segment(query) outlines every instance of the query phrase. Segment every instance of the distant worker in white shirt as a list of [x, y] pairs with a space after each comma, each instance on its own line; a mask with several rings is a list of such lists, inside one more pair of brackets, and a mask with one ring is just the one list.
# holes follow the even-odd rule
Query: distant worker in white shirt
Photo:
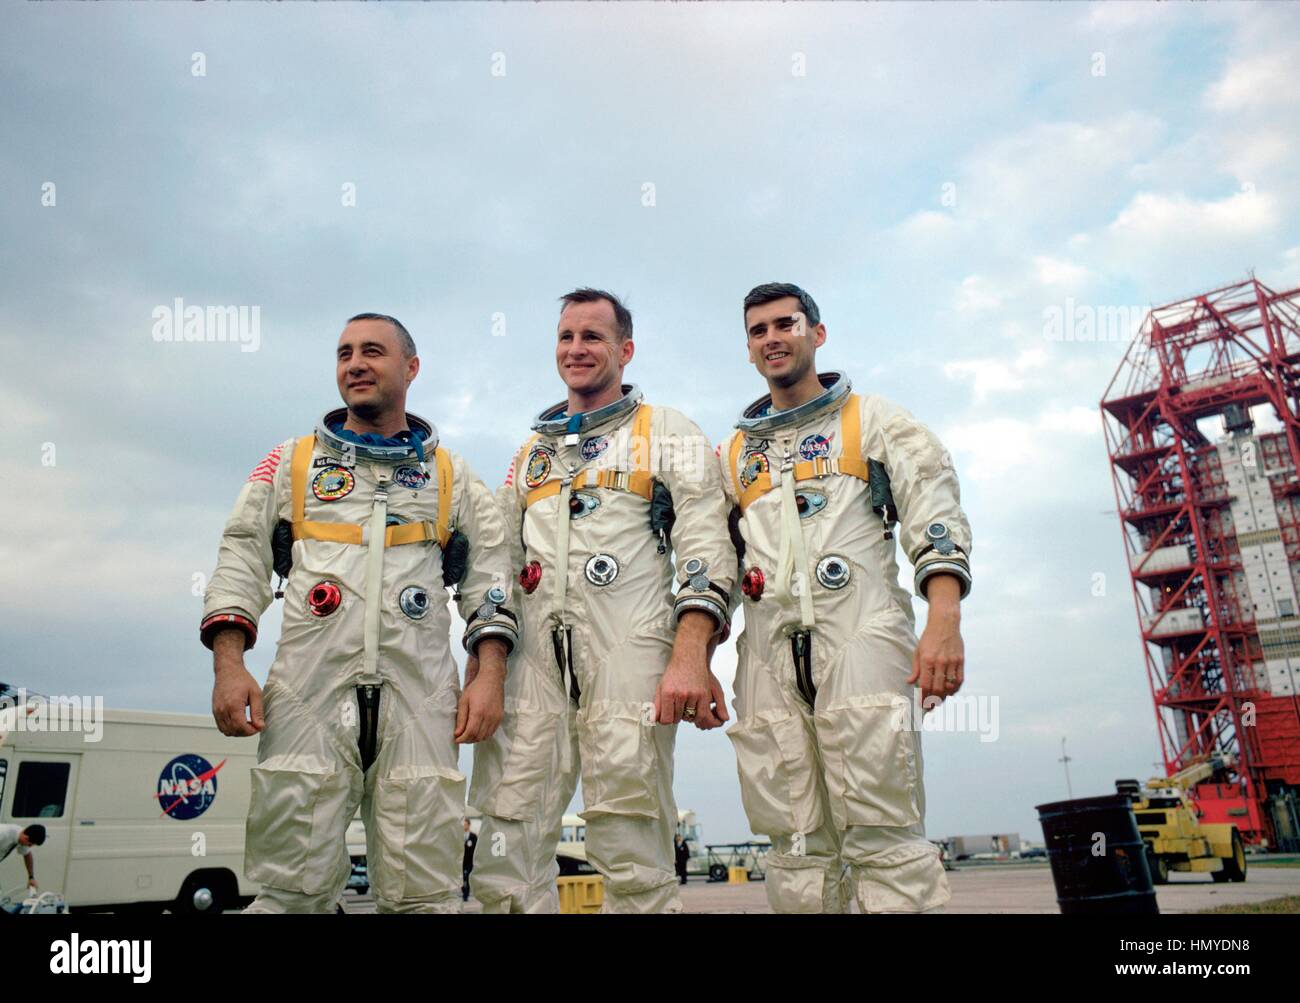
[[24, 827], [13, 824], [0, 824], [0, 863], [15, 850], [23, 857], [28, 876], [27, 887], [37, 891], [37, 884], [34, 874], [34, 864], [32, 847], [44, 845], [47, 831], [43, 825], [35, 824]]

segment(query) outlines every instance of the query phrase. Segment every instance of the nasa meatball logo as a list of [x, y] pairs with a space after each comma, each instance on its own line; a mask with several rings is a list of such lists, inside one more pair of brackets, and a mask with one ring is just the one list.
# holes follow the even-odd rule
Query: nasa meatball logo
[[824, 436], [817, 433], [804, 438], [799, 445], [799, 454], [806, 460], [812, 460], [829, 456], [833, 436]]
[[226, 764], [224, 759], [215, 768], [204, 758], [195, 754], [181, 754], [170, 761], [163, 769], [159, 778], [155, 795], [164, 814], [177, 820], [190, 820], [202, 815], [214, 801], [217, 793], [217, 773]]
[[393, 475], [394, 482], [399, 485], [414, 491], [421, 490], [427, 485], [429, 478], [423, 471], [416, 467], [405, 465], [396, 468]]
[[609, 436], [601, 435], [588, 438], [582, 441], [580, 448], [580, 456], [583, 461], [590, 461], [596, 459], [604, 453], [610, 444]]

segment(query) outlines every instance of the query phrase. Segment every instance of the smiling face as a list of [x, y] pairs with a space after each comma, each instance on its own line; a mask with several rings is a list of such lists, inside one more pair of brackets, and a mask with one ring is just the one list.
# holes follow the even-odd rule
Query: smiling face
[[820, 323], [810, 330], [798, 299], [790, 296], [752, 307], [745, 314], [749, 358], [769, 386], [782, 388], [795, 386], [814, 372], [815, 350], [826, 340], [825, 326]]
[[634, 351], [633, 340], [620, 337], [612, 304], [604, 299], [590, 302], [570, 303], [562, 311], [558, 325], [556, 356], [557, 370], [570, 392], [571, 398], [590, 402], [621, 391], [623, 369], [632, 358]]
[[395, 412], [404, 414], [407, 388], [419, 370], [418, 356], [404, 357], [399, 333], [387, 321], [368, 319], [349, 322], [340, 336], [336, 358], [336, 376], [339, 393], [351, 413], [370, 421]]

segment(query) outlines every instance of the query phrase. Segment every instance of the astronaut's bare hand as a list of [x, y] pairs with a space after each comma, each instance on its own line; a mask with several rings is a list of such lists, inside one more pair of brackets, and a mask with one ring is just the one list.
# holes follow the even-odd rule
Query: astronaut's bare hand
[[485, 661], [477, 667], [474, 679], [466, 685], [459, 700], [454, 738], [458, 744], [473, 744], [490, 738], [498, 728], [504, 716], [504, 671]]
[[730, 719], [725, 703], [725, 690], [710, 669], [708, 675], [709, 699], [702, 708], [697, 709], [697, 713], [694, 723], [701, 730], [708, 730], [720, 727]]
[[674, 724], [683, 721], [685, 709], [690, 706], [696, 710], [691, 723], [696, 723], [707, 717], [712, 717], [708, 709], [710, 698], [708, 682], [708, 670], [703, 657], [693, 657], [675, 649], [657, 689], [654, 704], [656, 721], [661, 724]]
[[946, 697], [957, 693], [964, 681], [964, 646], [960, 632], [960, 608], [956, 602], [949, 604], [931, 603], [927, 623], [913, 657], [913, 670], [907, 682], [920, 685], [921, 690], [923, 713], [929, 711]]
[[[678, 622], [671, 658], [657, 688], [654, 701], [655, 720], [661, 724], [676, 724], [684, 718], [694, 723], [707, 716], [711, 718], [709, 707], [710, 700], [708, 658], [708, 643], [717, 623], [712, 616], [702, 610], [688, 609], [681, 616]], [[688, 719], [685, 712], [690, 707], [693, 712]]]
[[227, 736], [245, 737], [255, 735], [265, 727], [262, 691], [254, 678], [244, 667], [241, 654], [237, 662], [218, 662], [213, 692], [212, 705], [214, 719], [220, 731]]
[[479, 670], [479, 661], [476, 654], [470, 654], [467, 659], [465, 671], [464, 686], [467, 687], [473, 682], [477, 675]]

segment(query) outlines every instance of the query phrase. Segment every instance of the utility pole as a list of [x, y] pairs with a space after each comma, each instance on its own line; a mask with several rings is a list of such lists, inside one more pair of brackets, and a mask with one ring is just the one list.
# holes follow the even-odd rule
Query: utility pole
[[1072, 789], [1068, 765], [1071, 759], [1066, 752], [1065, 748], [1066, 738], [1062, 737], [1061, 741], [1062, 749], [1062, 756], [1057, 760], [1064, 764], [1067, 786], [1067, 797], [1072, 799]]

